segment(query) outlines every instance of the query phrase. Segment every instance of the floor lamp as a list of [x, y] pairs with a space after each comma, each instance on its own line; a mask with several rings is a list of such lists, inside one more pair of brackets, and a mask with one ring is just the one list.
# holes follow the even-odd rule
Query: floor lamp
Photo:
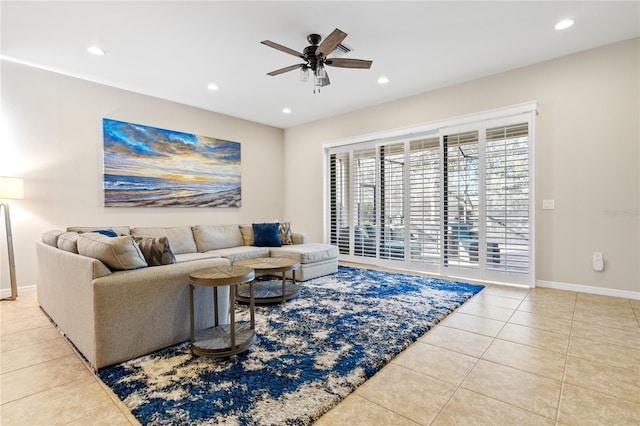
[[17, 296], [17, 287], [15, 271], [15, 262], [14, 258], [12, 237], [9, 208], [9, 204], [4, 200], [11, 199], [24, 199], [23, 186], [23, 181], [21, 178], [7, 177], [0, 177], [0, 213], [3, 213], [5, 220], [6, 235], [8, 252], [9, 269], [11, 289], [11, 296], [1, 300], [16, 300]]

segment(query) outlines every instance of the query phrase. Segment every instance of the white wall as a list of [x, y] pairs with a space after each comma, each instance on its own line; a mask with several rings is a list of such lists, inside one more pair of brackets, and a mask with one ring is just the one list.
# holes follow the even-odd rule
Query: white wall
[[[163, 226], [205, 223], [210, 224], [248, 223], [283, 218], [283, 130], [97, 84], [26, 66], [3, 61], [1, 81], [2, 95], [2, 129], [0, 155], [0, 175], [24, 177], [25, 199], [10, 202], [18, 287], [35, 285], [36, 264], [34, 244], [44, 231], [78, 225], [98, 225]], [[242, 206], [238, 208], [104, 208], [102, 186], [102, 117], [241, 142], [242, 192]], [[4, 234], [0, 240], [0, 277], [4, 296], [9, 283]]]
[[[355, 136], [419, 124], [536, 100], [540, 103], [536, 132], [536, 251], [537, 261], [536, 278], [549, 284], [557, 283], [640, 293], [640, 221], [639, 132], [640, 102], [640, 39], [634, 39], [535, 65], [437, 90], [309, 124], [285, 130], [285, 216], [310, 232], [313, 240], [323, 240], [323, 143]], [[598, 273], [591, 270], [592, 251], [603, 251], [606, 271]], [[542, 199], [555, 199], [556, 210], [541, 210]], [[329, 90], [321, 96], [331, 96]]]

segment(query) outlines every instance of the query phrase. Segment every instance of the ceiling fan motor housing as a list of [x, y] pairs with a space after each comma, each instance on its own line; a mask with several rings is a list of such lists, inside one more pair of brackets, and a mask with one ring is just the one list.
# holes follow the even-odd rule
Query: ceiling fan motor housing
[[318, 63], [318, 58], [315, 53], [317, 47], [316, 45], [313, 45], [306, 47], [303, 52], [304, 59], [308, 62], [308, 67], [315, 71], [317, 69]]

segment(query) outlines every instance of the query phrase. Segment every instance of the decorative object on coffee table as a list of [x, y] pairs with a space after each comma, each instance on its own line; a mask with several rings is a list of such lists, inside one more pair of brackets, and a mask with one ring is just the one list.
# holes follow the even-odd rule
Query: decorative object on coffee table
[[[271, 304], [283, 302], [292, 298], [299, 292], [300, 288], [296, 283], [295, 272], [301, 265], [294, 259], [286, 258], [270, 257], [268, 258], [259, 258], [242, 260], [234, 262], [234, 265], [248, 267], [254, 269], [257, 274], [266, 273], [271, 274], [278, 273], [282, 273], [282, 279], [281, 283], [274, 281], [255, 282], [255, 303], [259, 305]], [[249, 302], [250, 290], [249, 286], [245, 285], [238, 285], [236, 299], [241, 302]], [[285, 275], [286, 271], [292, 271], [292, 278], [291, 282], [287, 282]]]
[[[190, 294], [190, 338], [192, 354], [219, 357], [233, 356], [249, 348], [255, 342], [255, 323], [253, 281], [255, 277], [253, 269], [241, 266], [229, 266], [203, 269], [189, 274]], [[194, 300], [194, 286], [209, 286], [213, 288], [214, 306], [214, 326], [200, 331], [196, 332], [195, 327]], [[245, 321], [236, 324], [235, 317], [235, 300], [236, 286], [248, 282], [249, 289], [250, 319], [249, 324]], [[229, 287], [229, 324], [219, 324], [218, 305], [218, 292], [221, 287]]]

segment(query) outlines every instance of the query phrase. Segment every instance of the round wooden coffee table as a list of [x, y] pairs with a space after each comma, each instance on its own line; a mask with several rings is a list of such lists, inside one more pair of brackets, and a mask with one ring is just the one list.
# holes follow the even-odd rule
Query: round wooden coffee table
[[[281, 283], [274, 281], [256, 281], [254, 287], [255, 304], [261, 305], [265, 305], [283, 302], [292, 298], [299, 292], [300, 288], [296, 283], [295, 272], [300, 266], [299, 262], [294, 259], [273, 257], [264, 258], [248, 259], [234, 262], [234, 266], [243, 266], [252, 268], [257, 273], [282, 273], [282, 278]], [[236, 299], [241, 302], [249, 303], [250, 297], [250, 289], [248, 285], [238, 285], [237, 290]], [[292, 271], [292, 279], [289, 283], [285, 276], [286, 271]]]
[[[190, 294], [190, 335], [191, 349], [194, 354], [217, 357], [233, 356], [249, 348], [255, 342], [255, 320], [253, 290], [254, 270], [248, 267], [238, 266], [228, 266], [203, 269], [189, 274]], [[200, 331], [195, 331], [194, 298], [194, 286], [202, 286], [213, 287], [214, 307], [214, 326]], [[248, 299], [250, 306], [250, 322], [235, 322], [235, 302], [236, 286], [248, 282]], [[229, 324], [219, 324], [218, 317], [218, 287], [229, 287], [229, 313], [230, 319]]]

